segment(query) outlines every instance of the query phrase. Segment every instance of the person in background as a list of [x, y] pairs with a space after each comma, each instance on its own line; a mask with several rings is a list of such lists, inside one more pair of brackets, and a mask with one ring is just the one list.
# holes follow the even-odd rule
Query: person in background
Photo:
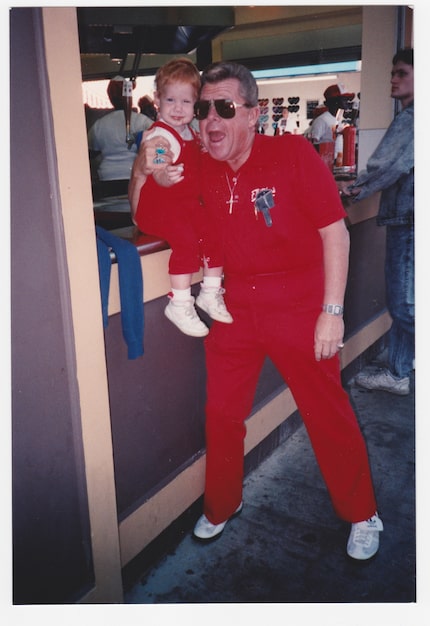
[[[155, 77], [156, 92], [154, 96], [160, 119], [152, 126], [147, 138], [158, 136], [161, 142], [158, 149], [160, 153], [153, 159], [154, 171], [140, 191], [138, 205], [133, 220], [142, 232], [155, 235], [167, 241], [173, 250], [168, 264], [171, 287], [168, 306], [164, 309], [166, 317], [184, 333], [191, 336], [200, 337], [207, 335], [209, 331], [196, 312], [191, 291], [192, 275], [203, 267], [203, 280], [196, 304], [214, 320], [230, 324], [233, 320], [225, 306], [221, 284], [223, 271], [219, 255], [217, 242], [212, 240], [211, 228], [205, 228], [202, 209], [199, 200], [198, 171], [201, 147], [197, 133], [190, 125], [194, 115], [194, 104], [199, 93], [200, 79], [198, 70], [188, 58], [172, 60], [158, 70]], [[176, 168], [169, 166], [164, 158], [163, 139], [168, 141], [167, 147], [175, 153]]]
[[336, 131], [341, 131], [342, 129], [336, 117], [339, 110], [345, 110], [348, 106], [348, 101], [354, 98], [355, 94], [346, 92], [343, 85], [337, 84], [328, 87], [324, 92], [324, 104], [327, 110], [313, 120], [310, 132], [310, 137], [313, 143], [335, 142]]
[[278, 134], [282, 135], [285, 134], [297, 134], [297, 127], [294, 121], [291, 117], [289, 112], [288, 107], [284, 106], [282, 110], [282, 117], [279, 121], [278, 126]]
[[312, 113], [312, 118], [309, 123], [309, 125], [305, 130], [303, 133], [303, 136], [310, 141], [312, 141], [311, 132], [311, 128], [313, 123], [315, 119], [328, 110], [326, 106], [321, 104], [315, 107]]
[[407, 395], [410, 391], [410, 375], [414, 367], [415, 345], [414, 266], [414, 69], [412, 49], [398, 50], [392, 61], [391, 84], [391, 97], [400, 102], [401, 110], [393, 120], [375, 151], [369, 159], [366, 170], [360, 173], [353, 184], [342, 191], [347, 195], [352, 196], [354, 201], [359, 201], [378, 191], [382, 191], [377, 220], [377, 225], [386, 227], [386, 248], [385, 275], [387, 307], [392, 319], [392, 325], [389, 334], [387, 367], [375, 372], [362, 372], [354, 379], [358, 385], [367, 389], [383, 390], [400, 395]]
[[138, 104], [141, 113], [156, 122], [157, 116], [157, 110], [152, 99], [147, 95], [140, 97]]
[[[126, 140], [126, 121], [124, 112], [126, 99], [123, 95], [123, 87], [124, 77], [117, 76], [108, 83], [107, 94], [115, 110], [100, 118], [90, 127], [88, 134], [88, 142], [90, 153], [90, 159], [97, 159], [97, 175], [100, 181], [117, 180], [129, 180], [133, 163], [137, 153], [137, 148], [136, 144], [129, 146]], [[130, 121], [130, 131], [134, 137], [138, 131], [142, 131], [152, 126], [153, 120], [146, 116], [132, 110]]]
[[[196, 540], [210, 541], [220, 536], [229, 520], [242, 510], [245, 421], [251, 410], [259, 376], [266, 357], [271, 358], [291, 390], [307, 430], [336, 512], [343, 519], [352, 524], [347, 546], [348, 556], [361, 560], [371, 558], [378, 550], [382, 522], [378, 515], [365, 443], [347, 394], [341, 385], [338, 352], [343, 346], [343, 302], [348, 268], [349, 238], [344, 219], [346, 215], [333, 177], [311, 144], [299, 135], [267, 136], [254, 132], [259, 115], [257, 83], [249, 70], [238, 63], [223, 62], [210, 65], [202, 74], [202, 88], [195, 109], [205, 150], [198, 179], [204, 207], [214, 224], [218, 241], [222, 244], [227, 305], [234, 319], [232, 325], [214, 323], [205, 342], [207, 379], [206, 423], [206, 468], [204, 510], [193, 531]], [[150, 139], [141, 149], [133, 168], [130, 189], [132, 212], [136, 207], [133, 197], [145, 183], [155, 148]]]

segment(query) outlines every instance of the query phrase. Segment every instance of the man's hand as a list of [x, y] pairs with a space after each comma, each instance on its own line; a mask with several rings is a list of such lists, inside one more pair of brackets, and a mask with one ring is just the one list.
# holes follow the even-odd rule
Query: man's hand
[[[147, 177], [154, 174], [158, 170], [163, 170], [170, 165], [173, 157], [168, 140], [162, 137], [155, 137], [147, 139], [152, 129], [149, 129], [143, 133], [141, 143], [138, 154], [133, 164], [128, 190], [128, 197], [130, 205], [132, 219], [135, 224], [135, 216], [137, 209], [141, 190], [146, 181]], [[159, 164], [153, 162], [156, 157], [156, 147], [162, 145], [166, 150], [164, 154], [165, 163]]]
[[352, 187], [350, 181], [337, 181], [337, 185], [341, 196], [352, 197], [357, 196], [360, 192], [360, 188], [358, 187]]
[[315, 357], [317, 361], [332, 358], [343, 346], [344, 326], [343, 317], [322, 312], [317, 320], [314, 337], [314, 347]]
[[[151, 128], [143, 133], [142, 139], [138, 155], [137, 154], [133, 169], [136, 176], [140, 174], [146, 176], [151, 175], [155, 171], [166, 168], [166, 166], [171, 164], [173, 156], [168, 140], [163, 137], [158, 136], [148, 139], [147, 138], [151, 131]], [[156, 151], [158, 147], [162, 147], [165, 151], [163, 154], [164, 163], [157, 163], [157, 153]]]

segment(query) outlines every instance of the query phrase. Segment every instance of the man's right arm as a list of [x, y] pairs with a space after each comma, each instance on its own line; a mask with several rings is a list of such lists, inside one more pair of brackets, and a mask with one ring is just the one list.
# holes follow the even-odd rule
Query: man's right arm
[[310, 130], [310, 135], [311, 139], [315, 142], [319, 142], [323, 133], [323, 125], [321, 119], [317, 118], [312, 122], [312, 124]]
[[166, 145], [166, 152], [164, 156], [169, 162], [172, 157], [167, 140], [157, 138], [145, 140], [145, 132], [143, 135], [141, 145], [138, 153], [133, 165], [128, 188], [128, 197], [131, 210], [131, 216], [134, 223], [139, 201], [141, 190], [146, 181], [148, 176], [161, 167], [154, 164], [154, 159], [156, 155], [155, 150], [156, 145], [162, 143]]
[[395, 184], [402, 177], [410, 173], [414, 166], [414, 120], [412, 111], [404, 110], [394, 119], [377, 147], [369, 159], [365, 170], [359, 174], [356, 180], [349, 189], [357, 200], [361, 200], [376, 192], [381, 191]]
[[147, 175], [143, 174], [140, 169], [139, 165], [136, 158], [135, 162], [134, 162], [130, 179], [128, 189], [128, 196], [131, 212], [131, 218], [136, 225], [135, 216], [137, 211], [140, 195], [141, 190], [147, 179]]

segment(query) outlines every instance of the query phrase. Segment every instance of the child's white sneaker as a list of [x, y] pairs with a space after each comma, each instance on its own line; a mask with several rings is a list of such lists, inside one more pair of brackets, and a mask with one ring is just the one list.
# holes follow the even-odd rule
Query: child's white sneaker
[[209, 329], [207, 327], [198, 316], [194, 306], [194, 298], [192, 297], [186, 300], [175, 300], [171, 298], [169, 303], [164, 311], [167, 318], [181, 330], [184, 334], [195, 337], [204, 337], [209, 333]]
[[213, 319], [217, 321], [229, 324], [233, 322], [233, 319], [226, 307], [223, 296], [225, 290], [221, 287], [217, 289], [207, 289], [202, 286], [199, 294], [196, 300], [196, 305], [208, 314]]

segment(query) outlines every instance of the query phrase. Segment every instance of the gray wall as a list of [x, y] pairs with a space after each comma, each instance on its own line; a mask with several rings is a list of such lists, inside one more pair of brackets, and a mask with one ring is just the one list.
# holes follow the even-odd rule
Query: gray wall
[[62, 603], [79, 597], [92, 583], [93, 577], [86, 495], [83, 468], [79, 412], [75, 380], [76, 374], [73, 357], [73, 339], [68, 309], [68, 285], [61, 261], [63, 244], [55, 199], [55, 153], [50, 141], [48, 99], [44, 87], [44, 70], [37, 8], [11, 11], [11, 254], [12, 284], [12, 417], [14, 602], [19, 604]]

